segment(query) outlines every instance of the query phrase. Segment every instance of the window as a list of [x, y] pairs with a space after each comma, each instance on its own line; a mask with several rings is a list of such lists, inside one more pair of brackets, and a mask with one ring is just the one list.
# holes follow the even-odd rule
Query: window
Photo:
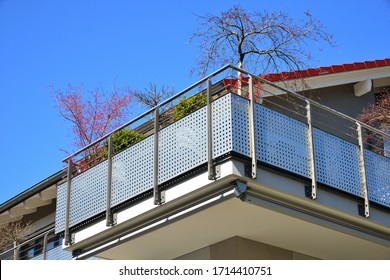
[[[37, 238], [30, 241], [29, 241], [21, 246], [19, 254], [19, 258], [22, 259], [31, 259], [40, 255], [43, 254], [44, 244], [44, 236], [41, 236]], [[62, 240], [63, 238], [58, 235], [53, 234], [55, 233], [50, 233], [47, 235], [47, 239], [46, 252], [55, 248], [61, 245], [62, 244]]]

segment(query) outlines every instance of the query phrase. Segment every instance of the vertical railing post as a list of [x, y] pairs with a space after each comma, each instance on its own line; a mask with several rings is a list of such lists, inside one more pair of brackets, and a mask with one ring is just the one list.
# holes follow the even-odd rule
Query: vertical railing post
[[364, 207], [360, 207], [359, 212], [364, 217], [368, 218], [370, 214], [369, 211], [369, 204], [368, 191], [367, 184], [366, 169], [365, 165], [364, 146], [363, 140], [362, 129], [360, 123], [356, 122], [358, 135], [359, 155], [359, 163], [361, 182], [362, 193], [364, 198]]
[[[386, 157], [390, 157], [390, 137], [385, 136], [381, 136], [383, 137], [383, 155]], [[384, 130], [384, 131], [386, 134], [390, 135], [390, 127], [386, 127]]]
[[113, 167], [112, 160], [113, 146], [112, 133], [108, 138], [108, 148], [107, 169], [107, 183], [106, 204], [106, 225], [107, 227], [112, 226], [115, 224], [111, 207], [112, 184]]
[[158, 184], [159, 160], [159, 107], [156, 107], [154, 113], [154, 153], [153, 174], [153, 186], [154, 204], [157, 205], [164, 203], [164, 199], [160, 191], [159, 190]]
[[207, 81], [206, 97], [207, 99], [207, 105], [206, 109], [207, 111], [206, 115], [207, 135], [207, 141], [208, 151], [207, 155], [208, 159], [208, 179], [210, 180], [214, 180], [218, 178], [219, 176], [219, 171], [215, 164], [213, 157], [213, 128], [212, 107], [212, 95], [211, 88], [212, 84], [209, 78]]
[[251, 168], [251, 176], [254, 180], [257, 176], [257, 168], [256, 147], [256, 139], [255, 122], [254, 105], [255, 103], [253, 87], [253, 77], [249, 75], [249, 108], [248, 112], [249, 124], [249, 140], [250, 146]]
[[43, 260], [47, 260], [47, 250], [48, 236], [49, 232], [45, 233], [43, 240], [43, 249], [42, 247]]
[[72, 240], [69, 227], [70, 227], [70, 217], [71, 197], [71, 188], [72, 174], [73, 164], [72, 159], [68, 158], [68, 164], [67, 183], [66, 207], [65, 216], [65, 226], [64, 239], [65, 245], [70, 245], [72, 242]]
[[311, 186], [309, 186], [309, 190], [307, 196], [311, 197], [312, 199], [316, 199], [317, 197], [317, 186], [316, 169], [315, 160], [314, 141], [313, 132], [312, 121], [311, 106], [310, 101], [306, 100], [307, 106], [306, 104], [307, 124], [307, 139], [308, 147], [309, 171], [311, 179]]
[[14, 248], [13, 253], [13, 259], [15, 260], [19, 260], [19, 250], [20, 248], [16, 241], [14, 241], [13, 244]]

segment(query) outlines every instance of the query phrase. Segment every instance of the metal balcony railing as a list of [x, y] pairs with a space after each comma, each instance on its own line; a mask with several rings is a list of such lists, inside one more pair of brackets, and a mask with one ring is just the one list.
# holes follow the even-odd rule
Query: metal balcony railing
[[45, 232], [27, 240], [19, 244], [15, 244], [15, 246], [4, 252], [0, 253], [0, 260], [68, 260], [72, 259], [72, 253], [62, 250], [62, 242], [63, 238], [61, 236], [54, 233], [54, 228], [53, 228]]
[[[317, 196], [317, 184], [336, 189], [357, 197], [364, 202], [360, 214], [369, 218], [370, 202], [390, 208], [390, 159], [386, 148], [390, 135], [378, 130], [289, 90], [269, 82], [241, 69], [228, 65], [215, 72], [79, 151], [64, 160], [68, 165], [68, 182], [58, 187], [56, 219], [56, 233], [64, 233], [66, 245], [71, 243], [71, 230], [95, 218], [105, 218], [108, 227], [114, 224], [113, 213], [122, 205], [130, 204], [144, 196], [153, 195], [155, 204], [165, 202], [161, 192], [165, 185], [179, 176], [202, 167], [207, 167], [210, 180], [215, 180], [219, 175], [215, 165], [220, 158], [233, 153], [252, 161], [251, 177], [255, 178], [258, 163], [266, 164], [308, 180], [312, 184], [306, 194], [314, 200]], [[189, 114], [179, 119], [174, 109], [183, 105], [178, 98], [196, 96], [191, 103], [195, 108], [183, 110]], [[134, 136], [128, 137], [129, 145], [118, 145], [115, 141], [123, 130], [143, 132], [144, 137]]]

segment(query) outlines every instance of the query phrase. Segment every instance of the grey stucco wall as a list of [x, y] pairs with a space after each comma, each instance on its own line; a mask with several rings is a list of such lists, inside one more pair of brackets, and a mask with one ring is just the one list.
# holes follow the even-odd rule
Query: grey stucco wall
[[353, 118], [357, 117], [363, 108], [370, 104], [375, 102], [375, 96], [373, 91], [370, 92], [360, 97], [354, 96], [354, 84], [346, 84], [344, 85], [329, 87], [302, 92], [304, 95], [322, 104], [345, 114]]
[[[375, 93], [372, 91], [360, 97], [355, 96], [354, 91], [353, 84], [346, 84], [343, 85], [299, 92], [303, 95], [319, 103], [344, 114], [350, 117], [355, 118], [359, 115], [363, 108], [375, 102]], [[312, 106], [312, 119], [314, 127], [316, 127], [356, 144], [356, 126], [354, 121], [345, 119], [316, 106]], [[265, 98], [263, 104], [265, 106], [306, 123], [306, 103], [296, 98], [288, 97], [283, 95], [273, 97]]]

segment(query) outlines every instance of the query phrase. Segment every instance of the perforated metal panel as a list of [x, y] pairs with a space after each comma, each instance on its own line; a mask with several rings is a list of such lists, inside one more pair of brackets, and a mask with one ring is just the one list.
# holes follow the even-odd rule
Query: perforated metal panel
[[248, 100], [236, 95], [231, 94], [232, 119], [233, 141], [233, 151], [237, 152], [246, 156], [250, 156], [249, 137], [249, 132], [248, 109]]
[[153, 144], [154, 140], [152, 136], [139, 142], [127, 149], [117, 154], [113, 158], [113, 165], [112, 188], [111, 207], [115, 206], [150, 189], [153, 187], [153, 157], [154, 153]]
[[57, 196], [56, 207], [55, 228], [55, 233], [58, 233], [64, 230], [65, 226], [66, 205], [66, 191], [67, 185], [68, 184], [64, 183], [57, 187]]
[[47, 259], [50, 260], [70, 260], [74, 257], [72, 257], [72, 253], [64, 250], [63, 251], [62, 246], [58, 246], [48, 251], [47, 252]]
[[308, 159], [307, 136], [307, 125], [303, 123], [279, 113], [266, 108], [259, 104], [255, 104], [256, 151], [259, 160], [278, 167], [306, 177], [310, 177]]
[[207, 161], [207, 138], [206, 115], [206, 107], [204, 107], [161, 130], [159, 134], [159, 184], [167, 181]]
[[232, 126], [232, 108], [231, 104], [233, 95], [229, 94], [219, 98], [212, 103], [213, 113], [212, 117], [213, 119], [213, 157], [216, 158], [225, 154], [233, 149]]
[[71, 197], [70, 218], [70, 227], [71, 227], [92, 217], [95, 215], [105, 211], [106, 203], [107, 177], [107, 161], [104, 161], [72, 179]]
[[390, 207], [390, 158], [388, 158], [366, 150], [365, 153], [366, 171], [368, 194], [369, 200]]
[[30, 259], [32, 260], [45, 260], [43, 258], [43, 254], [40, 254], [36, 256], [32, 258]]
[[362, 197], [360, 170], [358, 153], [359, 151], [357, 146], [351, 143], [324, 132], [318, 129], [313, 129], [314, 141], [315, 159], [318, 183], [320, 182], [344, 191], [358, 196]]

